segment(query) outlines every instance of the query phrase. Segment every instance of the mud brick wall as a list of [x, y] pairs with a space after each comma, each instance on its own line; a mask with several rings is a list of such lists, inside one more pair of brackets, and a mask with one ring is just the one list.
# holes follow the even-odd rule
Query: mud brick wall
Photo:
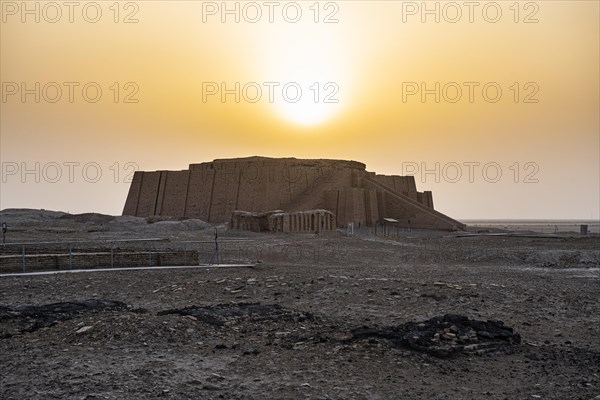
[[188, 170], [174, 171], [135, 172], [122, 215], [147, 216], [159, 215], [200, 219], [212, 223], [230, 222], [233, 211], [239, 210], [262, 213], [271, 210], [280, 210], [288, 212], [322, 209], [335, 213], [337, 227], [352, 223], [363, 226], [374, 226], [378, 220], [385, 217], [410, 220], [413, 228], [464, 229], [463, 224], [433, 210], [433, 197], [431, 192], [417, 192], [414, 176], [379, 175], [366, 171], [364, 164], [355, 161], [282, 158], [249, 157], [237, 159], [215, 160], [211, 162], [190, 165]]
[[[26, 255], [25, 260], [25, 272], [31, 272], [53, 270], [86, 269], [94, 268], [127, 267], [191, 265], [205, 264], [209, 262], [212, 254], [209, 250], [201, 253], [193, 249], [175, 249], [170, 250], [140, 251], [136, 252], [126, 251], [114, 252], [111, 264], [111, 256], [110, 252], [73, 253], [70, 258], [68, 253], [37, 255]], [[23, 257], [19, 255], [0, 256], [0, 273], [23, 272]], [[228, 255], [225, 247], [222, 257], [226, 262], [233, 261], [240, 261], [233, 258], [236, 254]]]
[[393, 190], [403, 194], [413, 199], [418, 201], [419, 196], [419, 192], [417, 192], [414, 176], [398, 176], [394, 175], [390, 176], [384, 175], [375, 175], [375, 179], [380, 183], [388, 187]]

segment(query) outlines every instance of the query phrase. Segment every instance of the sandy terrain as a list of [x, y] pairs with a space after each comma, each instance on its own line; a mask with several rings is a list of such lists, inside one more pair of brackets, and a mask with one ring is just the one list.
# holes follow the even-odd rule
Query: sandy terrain
[[[483, 236], [463, 237], [441, 232], [405, 232], [389, 237], [368, 235], [346, 236], [249, 234], [229, 231], [220, 229], [224, 262], [258, 262], [254, 268], [195, 268], [172, 270], [135, 270], [0, 277], [0, 399], [136, 399], [140, 398], [211, 399], [593, 399], [600, 395], [600, 242], [598, 237], [547, 237]], [[167, 238], [156, 246], [170, 252], [180, 248], [185, 241], [210, 241], [214, 230], [202, 221], [160, 221], [93, 215], [74, 216], [50, 212], [5, 210], [0, 217], [9, 224], [9, 244], [3, 248], [2, 257], [18, 251], [14, 243], [38, 241], [87, 242], [86, 246], [104, 248], [104, 241], [139, 238]], [[56, 251], [55, 245], [38, 245], [38, 251]], [[135, 244], [123, 242], [119, 251], [134, 250]], [[198, 252], [196, 266], [206, 254]]]

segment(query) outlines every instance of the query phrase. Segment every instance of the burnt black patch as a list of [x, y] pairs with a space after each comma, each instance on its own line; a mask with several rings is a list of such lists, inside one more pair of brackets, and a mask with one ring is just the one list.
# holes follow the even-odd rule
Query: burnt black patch
[[462, 354], [480, 354], [499, 351], [510, 351], [510, 346], [521, 342], [520, 335], [501, 321], [492, 320], [484, 321], [470, 319], [466, 316], [447, 314], [447, 315], [435, 317], [423, 322], [410, 322], [395, 326], [376, 328], [365, 326], [351, 330], [352, 337], [347, 341], [366, 340], [381, 338], [388, 340], [395, 346], [423, 352], [439, 358], [450, 358]]
[[30, 305], [12, 306], [0, 306], [0, 338], [8, 338], [17, 334], [37, 331], [42, 328], [53, 326], [60, 321], [65, 321], [80, 316], [103, 311], [112, 310], [114, 311], [127, 309], [127, 305], [123, 302], [107, 300], [93, 299], [88, 300], [54, 303], [35, 306]]
[[277, 304], [272, 304], [264, 305], [260, 303], [238, 303], [236, 304], [221, 304], [205, 306], [193, 306], [180, 309], [172, 309], [159, 312], [158, 315], [164, 315], [173, 314], [187, 316], [191, 316], [205, 323], [216, 326], [223, 326], [228, 321], [233, 321], [248, 318], [255, 322], [266, 320], [302, 321], [313, 318], [309, 313], [302, 313], [284, 308]]

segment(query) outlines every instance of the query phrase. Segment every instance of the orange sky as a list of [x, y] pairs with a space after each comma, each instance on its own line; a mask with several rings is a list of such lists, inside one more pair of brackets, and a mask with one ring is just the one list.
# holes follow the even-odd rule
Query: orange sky
[[[71, 9], [62, 2], [26, 2], [0, 2], [1, 149], [0, 208], [25, 207], [120, 214], [128, 191], [127, 176], [132, 170], [185, 169], [189, 164], [219, 158], [252, 156], [353, 159], [366, 163], [368, 170], [389, 174], [416, 173], [418, 190], [433, 190], [436, 208], [456, 218], [598, 218], [600, 199], [599, 1], [475, 2], [471, 9], [462, 2], [426, 2], [387, 1], [289, 2], [227, 2], [225, 11], [221, 2], [175, 1], [99, 2], [80, 2]], [[291, 103], [297, 86], [303, 91], [297, 103]], [[221, 99], [221, 84], [233, 92]], [[93, 102], [98, 87], [103, 95]], [[431, 91], [422, 98], [422, 88]]]

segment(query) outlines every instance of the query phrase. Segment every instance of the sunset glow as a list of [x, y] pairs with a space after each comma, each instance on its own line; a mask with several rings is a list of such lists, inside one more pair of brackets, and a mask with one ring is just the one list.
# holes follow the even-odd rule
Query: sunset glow
[[[458, 218], [598, 218], [599, 189], [599, 2], [484, 2], [468, 7], [459, 2], [427, 2], [429, 9], [422, 9], [421, 2], [281, 2], [272, 7], [259, 2], [215, 2], [180, 1], [99, 2], [97, 7], [84, 2], [71, 9], [61, 3], [31, 2], [31, 12], [22, 9], [22, 2], [2, 2], [1, 32], [1, 142], [2, 173], [1, 208], [27, 207], [120, 214], [126, 195], [130, 170], [186, 169], [189, 164], [220, 158], [252, 156], [349, 159], [366, 163], [368, 169], [388, 174], [415, 174], [419, 190], [433, 190], [436, 208]], [[102, 173], [98, 180], [92, 179], [96, 169]], [[502, 177], [492, 180], [497, 169]]]

